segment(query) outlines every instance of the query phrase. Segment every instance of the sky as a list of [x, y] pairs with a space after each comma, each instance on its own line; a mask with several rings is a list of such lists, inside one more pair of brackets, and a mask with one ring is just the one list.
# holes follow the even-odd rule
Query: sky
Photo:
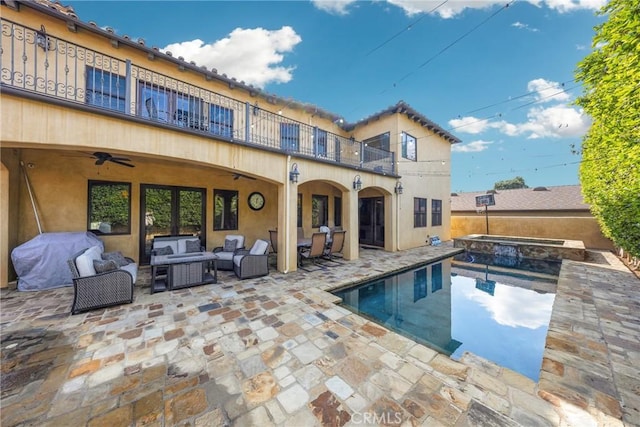
[[[268, 1], [71, 1], [62, 3], [73, 7], [80, 20], [94, 22], [102, 28], [110, 27], [119, 35], [126, 35], [191, 61], [283, 98], [314, 105], [353, 123], [403, 101], [463, 141], [452, 146], [451, 191], [472, 192], [490, 190], [496, 182], [522, 176], [529, 187], [579, 184], [579, 155], [574, 153], [592, 122], [574, 102], [583, 89], [575, 79], [576, 66], [592, 50], [593, 29], [607, 18], [596, 14], [607, 0], [388, 0]], [[425, 174], [434, 162], [424, 162]]]

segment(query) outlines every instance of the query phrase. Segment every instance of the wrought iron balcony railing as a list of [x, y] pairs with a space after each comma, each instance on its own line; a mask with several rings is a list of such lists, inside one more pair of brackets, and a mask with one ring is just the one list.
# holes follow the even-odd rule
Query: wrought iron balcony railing
[[310, 158], [385, 174], [394, 174], [394, 152], [368, 146], [359, 141], [327, 131], [319, 127], [306, 124], [266, 110], [248, 102], [237, 100], [134, 64], [129, 60], [121, 60], [47, 34], [44, 30], [36, 30], [2, 19], [1, 39], [0, 80], [2, 86], [42, 95], [65, 103], [80, 104], [127, 116], [132, 116], [172, 127], [188, 129], [193, 132], [233, 143], [242, 143], [284, 152], [296, 156]]

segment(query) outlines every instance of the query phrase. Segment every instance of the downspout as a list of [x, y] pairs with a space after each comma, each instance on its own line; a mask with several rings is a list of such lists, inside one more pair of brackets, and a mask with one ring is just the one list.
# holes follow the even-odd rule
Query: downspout
[[31, 187], [26, 170], [24, 162], [20, 160], [20, 164], [22, 168], [28, 192], [34, 213], [35, 218], [39, 232], [39, 234], [42, 234], [42, 229], [34, 198]]
[[399, 221], [400, 215], [400, 195], [396, 193], [396, 214], [395, 218], [396, 226], [396, 246], [398, 251], [401, 250], [400, 245], [400, 219]]

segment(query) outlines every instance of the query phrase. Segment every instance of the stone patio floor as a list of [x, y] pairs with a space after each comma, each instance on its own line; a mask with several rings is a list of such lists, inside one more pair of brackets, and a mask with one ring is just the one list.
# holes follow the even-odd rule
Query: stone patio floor
[[1, 367], [1, 426], [215, 426], [219, 425], [264, 426], [420, 425], [425, 426], [640, 426], [640, 280], [610, 252], [590, 252], [589, 262], [565, 261], [561, 269], [539, 383], [467, 352], [458, 362], [364, 319], [339, 306], [327, 290], [458, 252], [448, 243], [393, 253], [363, 248], [360, 259], [312, 272], [299, 271], [285, 275], [272, 271], [268, 277], [238, 281], [232, 273], [222, 271], [218, 284], [149, 295], [148, 268], [142, 269], [133, 304], [71, 316], [72, 287], [36, 292], [1, 291], [2, 362]]

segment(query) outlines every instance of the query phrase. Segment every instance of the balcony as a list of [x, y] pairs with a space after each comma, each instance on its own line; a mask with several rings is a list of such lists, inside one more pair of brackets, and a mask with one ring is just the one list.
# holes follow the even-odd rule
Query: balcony
[[2, 19], [1, 44], [0, 81], [3, 91], [21, 95], [33, 95], [46, 102], [54, 102], [63, 106], [81, 108], [126, 119], [134, 119], [154, 125], [193, 133], [219, 141], [255, 147], [290, 155], [388, 175], [395, 175], [394, 153], [367, 145], [363, 143], [261, 108], [258, 104], [235, 99], [154, 71], [127, 60], [121, 60], [47, 34], [44, 30], [36, 30]]

